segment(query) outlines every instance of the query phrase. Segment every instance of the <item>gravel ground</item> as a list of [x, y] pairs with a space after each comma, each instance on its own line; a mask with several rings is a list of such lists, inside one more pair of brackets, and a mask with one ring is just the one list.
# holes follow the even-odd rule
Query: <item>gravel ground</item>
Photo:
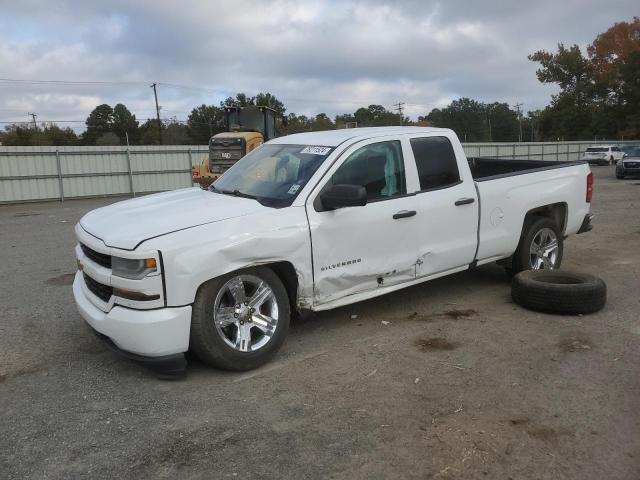
[[596, 228], [588, 234], [571, 237], [565, 244], [564, 267], [599, 274], [608, 284], [608, 303], [602, 312], [585, 316], [553, 316], [524, 310], [511, 303], [509, 283], [501, 268], [490, 265], [295, 322], [287, 342], [275, 360], [261, 369], [241, 374], [222, 372], [191, 362], [185, 381], [161, 382], [144, 369], [113, 354], [87, 330], [72, 301], [71, 282], [75, 267], [73, 225], [85, 212], [115, 199], [97, 199], [0, 207], [1, 300], [0, 335], [0, 477], [5, 478], [352, 478], [640, 479], [640, 319], [640, 180], [616, 181], [611, 168], [595, 166], [596, 186], [593, 204]]

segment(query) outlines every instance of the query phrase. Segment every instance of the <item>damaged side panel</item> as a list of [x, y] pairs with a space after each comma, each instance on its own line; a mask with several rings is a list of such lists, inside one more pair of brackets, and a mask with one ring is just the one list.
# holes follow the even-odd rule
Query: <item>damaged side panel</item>
[[289, 262], [295, 269], [298, 281], [298, 294], [297, 303], [300, 308], [310, 308], [312, 301], [312, 290], [313, 280], [311, 268], [311, 249], [307, 219], [303, 207], [292, 207], [283, 209], [274, 209], [248, 216], [231, 219], [213, 224], [204, 225], [146, 242], [146, 248], [162, 250], [165, 267], [173, 273], [167, 277], [167, 297], [169, 306], [185, 305], [193, 302], [199, 286], [211, 279], [242, 268], [278, 262]]
[[392, 199], [370, 203], [362, 207], [351, 207], [330, 211], [316, 212], [311, 205], [308, 212], [313, 248], [314, 288], [314, 304], [321, 304], [346, 296], [413, 280], [417, 261], [417, 222], [415, 218], [397, 219], [392, 218], [397, 211], [413, 209], [413, 197], [401, 197]]

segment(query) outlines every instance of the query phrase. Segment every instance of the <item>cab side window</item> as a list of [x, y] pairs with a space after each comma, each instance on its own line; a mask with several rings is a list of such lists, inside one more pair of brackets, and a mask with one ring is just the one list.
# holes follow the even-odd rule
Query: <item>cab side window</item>
[[354, 152], [338, 169], [332, 176], [331, 181], [333, 185], [343, 184], [358, 185], [365, 187], [368, 201], [387, 199], [396, 196], [406, 194], [406, 186], [403, 157], [399, 141], [387, 141], [367, 145]]
[[421, 138], [412, 138], [410, 142], [415, 159], [419, 177], [421, 191], [447, 187], [460, 183], [460, 177], [457, 162], [453, 148], [449, 140], [445, 137], [425, 137]]

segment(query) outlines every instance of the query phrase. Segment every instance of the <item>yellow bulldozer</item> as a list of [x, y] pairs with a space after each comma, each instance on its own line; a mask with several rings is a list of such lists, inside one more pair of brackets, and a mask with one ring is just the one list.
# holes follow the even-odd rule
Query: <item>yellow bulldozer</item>
[[209, 155], [200, 164], [192, 167], [192, 180], [203, 188], [207, 188], [229, 168], [245, 155], [264, 143], [276, 136], [276, 120], [283, 116], [277, 111], [267, 106], [248, 106], [246, 107], [225, 107], [224, 111], [226, 132], [220, 133], [211, 137], [209, 141]]

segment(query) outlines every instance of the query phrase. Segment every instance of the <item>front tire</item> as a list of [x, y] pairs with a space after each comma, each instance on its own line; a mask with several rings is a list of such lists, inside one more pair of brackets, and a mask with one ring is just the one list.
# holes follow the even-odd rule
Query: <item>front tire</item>
[[209, 281], [202, 285], [197, 292], [193, 308], [190, 338], [190, 347], [200, 360], [211, 366], [227, 370], [241, 371], [253, 369], [269, 361], [281, 346], [287, 335], [291, 316], [289, 299], [285, 288], [279, 277], [268, 267], [256, 267], [237, 271]]
[[563, 252], [563, 237], [559, 227], [554, 221], [546, 217], [538, 217], [534, 216], [526, 220], [522, 233], [519, 244], [513, 256], [512, 262], [510, 267], [506, 267], [507, 275], [513, 276], [522, 271], [529, 270], [555, 270], [560, 268]]

